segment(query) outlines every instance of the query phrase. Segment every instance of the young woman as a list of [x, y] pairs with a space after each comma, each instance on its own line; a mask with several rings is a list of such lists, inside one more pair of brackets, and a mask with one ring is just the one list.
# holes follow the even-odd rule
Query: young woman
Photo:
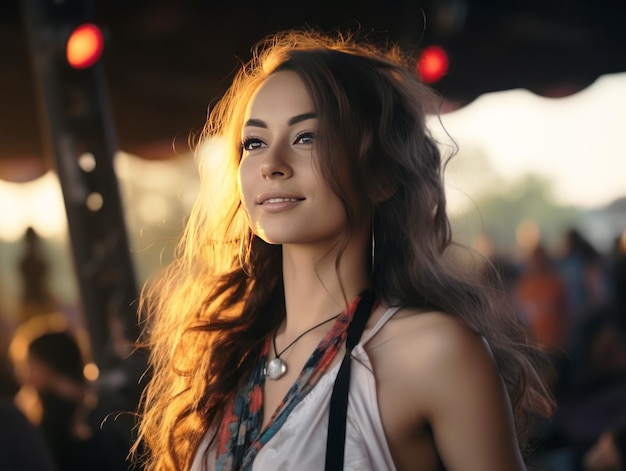
[[496, 293], [467, 276], [450, 254], [450, 229], [446, 211], [440, 152], [425, 128], [426, 111], [433, 97], [396, 50], [382, 50], [341, 37], [335, 39], [313, 32], [285, 32], [263, 42], [209, 117], [204, 138], [220, 150], [218, 163], [199, 162], [204, 172], [201, 193], [191, 214], [176, 259], [145, 294], [153, 376], [145, 394], [139, 432], [148, 470], [327, 469], [508, 471], [525, 469], [521, 451], [533, 416], [550, 408], [533, 364], [535, 356], [514, 319], [501, 310]]

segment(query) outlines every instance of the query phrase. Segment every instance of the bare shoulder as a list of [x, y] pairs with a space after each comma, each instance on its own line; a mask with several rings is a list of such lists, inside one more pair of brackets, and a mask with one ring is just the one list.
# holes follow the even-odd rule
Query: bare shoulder
[[408, 464], [424, 458], [426, 448], [422, 445], [419, 458], [416, 449], [427, 440], [418, 431], [430, 426], [435, 444], [429, 449], [435, 450], [449, 470], [523, 469], [515, 435], [512, 412], [506, 391], [490, 349], [483, 337], [454, 316], [441, 312], [426, 312], [410, 309], [402, 309], [365, 345], [376, 377], [379, 408], [388, 440], [399, 469], [412, 469]]
[[434, 370], [441, 374], [447, 371], [453, 372], [460, 367], [467, 367], [468, 363], [476, 363], [492, 370], [494, 364], [490, 351], [483, 338], [456, 317], [439, 311], [423, 311], [405, 308], [400, 310], [381, 330], [371, 341], [367, 348], [368, 352], [377, 361], [399, 363], [410, 369], [412, 374], [428, 374]]

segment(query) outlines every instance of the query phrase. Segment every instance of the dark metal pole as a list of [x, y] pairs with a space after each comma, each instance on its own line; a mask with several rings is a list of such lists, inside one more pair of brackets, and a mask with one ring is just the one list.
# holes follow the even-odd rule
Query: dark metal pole
[[80, 23], [94, 20], [92, 2], [84, 0], [22, 0], [39, 100], [43, 129], [46, 135], [47, 149], [53, 158], [61, 185], [67, 214], [72, 250], [86, 324], [89, 333], [94, 361], [102, 369], [110, 358], [112, 345], [112, 325], [122, 325], [125, 338], [134, 342], [139, 336], [136, 300], [138, 293], [114, 165], [117, 142], [107, 90], [102, 61], [86, 69], [72, 69], [64, 60], [64, 42], [70, 29]]

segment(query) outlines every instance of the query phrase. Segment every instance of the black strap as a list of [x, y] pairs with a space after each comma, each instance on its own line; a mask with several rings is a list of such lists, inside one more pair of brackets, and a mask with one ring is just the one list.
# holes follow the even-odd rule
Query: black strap
[[347, 332], [346, 349], [333, 389], [330, 402], [328, 433], [326, 452], [325, 471], [338, 471], [343, 470], [345, 446], [347, 411], [351, 368], [351, 351], [359, 342], [375, 301], [373, 290], [368, 289], [361, 293], [359, 302]]

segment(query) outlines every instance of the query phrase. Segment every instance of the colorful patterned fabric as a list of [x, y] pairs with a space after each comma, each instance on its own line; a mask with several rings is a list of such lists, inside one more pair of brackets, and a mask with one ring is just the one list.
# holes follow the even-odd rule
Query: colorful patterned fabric
[[328, 332], [308, 359], [297, 379], [290, 389], [265, 428], [261, 430], [263, 411], [263, 390], [265, 378], [263, 372], [267, 363], [269, 347], [271, 339], [267, 339], [260, 358], [247, 383], [227, 409], [217, 436], [216, 453], [216, 470], [222, 471], [231, 470], [249, 471], [257, 453], [283, 425], [291, 411], [309, 392], [326, 371], [345, 340], [348, 327], [361, 297], [357, 297], [346, 310], [339, 315]]

